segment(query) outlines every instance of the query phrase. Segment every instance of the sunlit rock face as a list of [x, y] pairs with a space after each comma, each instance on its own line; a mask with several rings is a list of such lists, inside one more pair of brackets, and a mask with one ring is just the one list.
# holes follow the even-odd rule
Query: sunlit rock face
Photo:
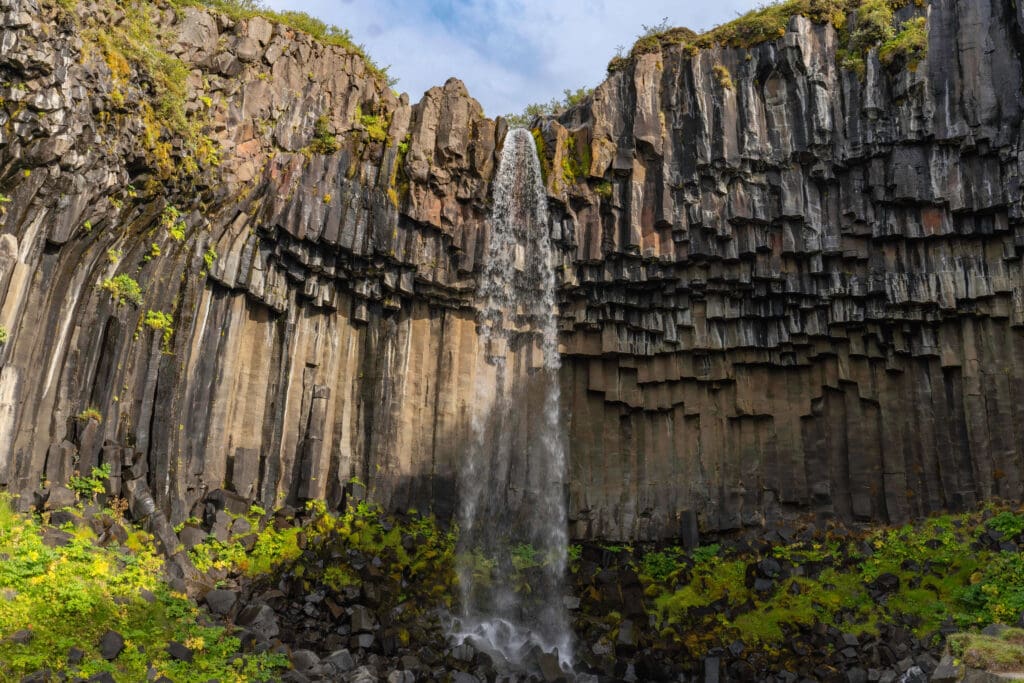
[[[569, 534], [603, 539], [656, 539], [759, 524], [790, 514], [821, 510], [848, 519], [894, 521], [995, 496], [1021, 498], [1024, 410], [1024, 278], [1021, 273], [1021, 15], [1006, 0], [938, 0], [900, 14], [928, 16], [929, 53], [914, 71], [869, 57], [864, 77], [837, 68], [835, 29], [796, 17], [781, 38], [749, 49], [713, 48], [692, 55], [679, 46], [639, 57], [599, 86], [590, 100], [538, 126], [558, 295], [561, 417], [567, 438]], [[489, 120], [457, 79], [429, 91], [415, 104], [393, 92], [355, 56], [259, 18], [241, 22], [191, 9], [152, 15], [169, 53], [186, 65], [186, 110], [217, 151], [194, 164], [195, 148], [165, 133], [144, 106], [154, 98], [148, 80], [104, 57], [81, 27], [117, 24], [100, 3], [81, 2], [76, 24], [34, 0], [12, 0], [2, 17], [0, 185], [0, 322], [8, 336], [0, 348], [0, 487], [24, 496], [103, 461], [113, 464], [113, 487], [144, 485], [171, 520], [182, 520], [209, 491], [224, 488], [268, 505], [321, 496], [335, 506], [348, 494], [454, 518], [456, 480], [471, 441], [475, 386], [495, 379], [481, 365], [478, 284], [486, 256], [494, 174], [507, 133], [504, 122]], [[139, 302], [114, 300], [118, 274], [138, 282]], [[528, 345], [507, 349], [510, 368], [536, 364], [536, 350]], [[173, 317], [162, 330], [149, 311]]]

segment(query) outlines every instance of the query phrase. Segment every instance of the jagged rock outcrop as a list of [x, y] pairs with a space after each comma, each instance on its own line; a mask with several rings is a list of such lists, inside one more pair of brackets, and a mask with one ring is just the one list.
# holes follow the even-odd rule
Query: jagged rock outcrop
[[[1024, 13], [1007, 0], [937, 0], [900, 9], [899, 18], [927, 16], [929, 55], [914, 69], [884, 66], [872, 52], [864, 77], [837, 67], [838, 31], [796, 16], [780, 39], [747, 49], [664, 47], [611, 74], [583, 104], [537, 127], [552, 206], [552, 235], [561, 249], [562, 380], [571, 469], [567, 486], [575, 536], [649, 539], [756, 524], [793, 511], [824, 511], [849, 519], [898, 520], [995, 496], [1022, 497], [1024, 382], [1021, 92]], [[488, 232], [489, 185], [507, 126], [488, 119], [456, 79], [427, 92], [416, 105], [390, 91], [359, 57], [260, 18], [238, 21], [197, 9], [155, 9], [150, 18], [186, 75], [184, 134], [155, 119], [153, 78], [90, 37], [90, 31], [132, 19], [96, 0], [68, 11], [31, 0], [2, 0], [0, 190], [9, 199], [0, 218], [0, 323], [9, 336], [0, 347], [0, 488], [23, 494], [100, 462], [119, 462], [145, 477], [158, 507], [177, 522], [210, 490], [225, 488], [267, 504], [312, 497], [338, 504], [347, 491], [450, 516], [476, 382], [497, 380], [478, 368], [473, 294]], [[526, 334], [508, 353], [519, 377], [537, 361], [535, 343]], [[120, 275], [140, 284], [138, 306], [118, 288]]]

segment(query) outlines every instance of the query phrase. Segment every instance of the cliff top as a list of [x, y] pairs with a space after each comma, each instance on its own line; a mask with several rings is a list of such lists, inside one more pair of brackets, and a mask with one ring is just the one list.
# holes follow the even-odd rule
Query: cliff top
[[908, 65], [915, 66], [927, 44], [923, 22], [911, 20], [897, 24], [895, 12], [912, 4], [922, 8], [927, 0], [781, 0], [772, 4], [760, 7], [701, 34], [684, 27], [667, 28], [663, 25], [651, 28], [636, 41], [627, 55], [621, 54], [612, 59], [608, 67], [609, 73], [624, 68], [640, 55], [658, 52], [667, 47], [681, 46], [695, 55], [699, 50], [715, 47], [749, 48], [782, 37], [790, 20], [798, 15], [815, 22], [832, 24], [840, 33], [841, 42], [846, 48], [841, 56], [844, 66], [860, 72], [867, 52], [877, 47], [884, 62], [887, 57], [908, 56]]

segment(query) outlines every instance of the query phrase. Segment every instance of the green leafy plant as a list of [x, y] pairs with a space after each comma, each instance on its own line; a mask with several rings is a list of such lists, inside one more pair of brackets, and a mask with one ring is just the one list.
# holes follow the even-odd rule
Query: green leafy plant
[[6, 344], [9, 338], [9, 334], [7, 329], [4, 325], [0, 325], [0, 345]]
[[153, 259], [161, 255], [161, 250], [159, 245], [156, 242], [152, 243], [149, 251], [143, 258], [143, 262], [147, 263]]
[[142, 295], [140, 287], [137, 281], [127, 274], [120, 274], [110, 278], [105, 279], [100, 285], [101, 289], [108, 292], [113, 300], [119, 305], [126, 303], [130, 303], [136, 307], [142, 305]]
[[69, 488], [74, 491], [80, 499], [86, 498], [94, 501], [97, 495], [105, 493], [106, 487], [106, 482], [109, 480], [111, 472], [111, 465], [105, 462], [102, 466], [92, 468], [90, 475], [86, 476], [80, 475], [74, 475], [69, 478]]
[[86, 422], [90, 420], [94, 420], [100, 423], [103, 421], [103, 416], [97, 408], [93, 406], [89, 406], [76, 415], [77, 420]]
[[146, 326], [155, 331], [162, 332], [162, 347], [165, 353], [168, 353], [170, 349], [170, 342], [174, 332], [173, 323], [173, 317], [169, 314], [162, 311], [158, 311], [148, 310], [142, 323]]
[[184, 240], [186, 233], [186, 223], [182, 220], [180, 211], [174, 205], [168, 204], [164, 209], [161, 215], [161, 224], [168, 232], [172, 239], [179, 242]]
[[[30, 642], [21, 644], [0, 638], [0, 680], [18, 680], [43, 668], [66, 672], [70, 680], [108, 671], [117, 681], [144, 681], [153, 669], [179, 683], [204, 683], [212, 678], [225, 681], [255, 681], [278, 680], [289, 667], [287, 657], [278, 654], [242, 653], [239, 638], [226, 627], [209, 625], [197, 607], [184, 595], [175, 593], [161, 580], [164, 559], [156, 553], [152, 536], [130, 525], [125, 545], [97, 546], [90, 526], [69, 527], [73, 533], [65, 544], [51, 548], [43, 542], [43, 525], [39, 518], [14, 512], [6, 495], [0, 494], [0, 584], [6, 591], [0, 603], [0, 635], [27, 628], [33, 633]], [[113, 662], [103, 659], [97, 644], [102, 634], [109, 629], [124, 635], [125, 649]], [[172, 641], [185, 644], [194, 654], [191, 662], [177, 661], [167, 653], [167, 645]], [[81, 661], [73, 664], [68, 653], [74, 646], [82, 652]]]
[[203, 255], [204, 264], [207, 272], [211, 271], [215, 261], [218, 257], [217, 252], [211, 244], [206, 250]]

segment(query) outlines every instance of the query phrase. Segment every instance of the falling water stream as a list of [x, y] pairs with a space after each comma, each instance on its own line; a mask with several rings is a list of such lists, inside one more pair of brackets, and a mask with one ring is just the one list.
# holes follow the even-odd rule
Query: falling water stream
[[[562, 597], [567, 548], [567, 521], [564, 495], [565, 449], [560, 419], [555, 284], [547, 217], [547, 200], [533, 138], [527, 130], [516, 129], [508, 133], [494, 184], [490, 238], [478, 288], [480, 350], [473, 408], [471, 449], [460, 477], [460, 516], [459, 567], [462, 613], [452, 626], [453, 636], [486, 651], [513, 670], [532, 667], [541, 651], [550, 659], [555, 650], [563, 665], [569, 665], [571, 637]], [[518, 574], [520, 590], [512, 583]]]

